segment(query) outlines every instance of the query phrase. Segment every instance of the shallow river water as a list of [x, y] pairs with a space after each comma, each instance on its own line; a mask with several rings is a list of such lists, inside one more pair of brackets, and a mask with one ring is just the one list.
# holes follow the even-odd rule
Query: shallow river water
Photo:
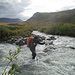
[[[21, 46], [21, 50], [20, 48], [21, 51], [19, 55], [18, 56], [18, 60], [16, 61], [11, 62], [14, 63], [14, 62], [18, 64], [19, 66], [19, 68], [18, 68], [21, 72], [20, 74], [16, 74], [16, 73], [13, 75], [75, 75], [75, 48], [74, 50], [75, 46], [75, 38], [71, 37], [61, 36], [56, 36], [55, 34], [56, 40], [53, 40], [53, 44], [55, 45], [50, 45], [47, 52], [44, 52], [45, 46], [46, 45], [40, 45], [38, 44], [36, 48], [36, 52], [37, 54], [36, 59], [32, 64], [28, 64], [31, 62], [29, 61], [32, 61], [31, 53], [29, 49], [29, 48], [26, 47], [26, 45]], [[0, 43], [0, 75], [1, 75], [3, 71], [9, 60], [5, 59], [5, 56], [8, 56], [9, 50], [15, 51], [16, 49], [17, 51], [18, 46], [14, 44], [2, 43]], [[39, 31], [34, 31], [33, 34], [38, 34], [36, 35], [44, 36], [48, 38], [48, 37], [52, 35], [47, 35], [43, 33], [37, 32]], [[8, 70], [11, 66], [11, 63], [8, 67], [7, 72]]]

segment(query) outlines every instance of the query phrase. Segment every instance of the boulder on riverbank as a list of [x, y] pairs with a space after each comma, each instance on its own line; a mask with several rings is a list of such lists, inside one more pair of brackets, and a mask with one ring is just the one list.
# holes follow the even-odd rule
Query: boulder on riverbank
[[23, 45], [27, 44], [27, 40], [28, 39], [25, 38], [21, 39], [17, 41], [16, 40], [16, 45], [22, 46]]
[[[28, 37], [24, 38], [20, 36], [10, 36], [6, 41], [6, 43], [10, 43], [11, 44], [15, 43], [15, 44], [20, 46], [28, 44], [27, 43]], [[38, 34], [39, 40], [41, 42], [47, 38], [48, 41], [55, 40], [56, 40], [55, 36], [52, 35], [52, 36], [45, 37], [47, 36]], [[32, 33], [33, 36], [38, 35], [33, 33]], [[53, 44], [53, 42], [49, 43], [52, 44]]]
[[17, 45], [21, 46], [27, 44], [27, 38], [20, 37], [16, 36], [11, 36], [11, 38], [10, 36], [8, 40], [6, 40], [6, 43], [10, 43], [11, 44], [15, 43]]

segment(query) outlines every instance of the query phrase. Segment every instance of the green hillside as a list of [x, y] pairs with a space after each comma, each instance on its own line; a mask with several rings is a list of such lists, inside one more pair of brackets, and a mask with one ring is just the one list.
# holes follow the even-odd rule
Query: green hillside
[[28, 22], [37, 22], [37, 24], [40, 23], [44, 23], [42, 24], [47, 23], [71, 23], [75, 24], [75, 9], [71, 10], [58, 12], [46, 13], [40, 13], [38, 12], [33, 15], [29, 20], [26, 21]]

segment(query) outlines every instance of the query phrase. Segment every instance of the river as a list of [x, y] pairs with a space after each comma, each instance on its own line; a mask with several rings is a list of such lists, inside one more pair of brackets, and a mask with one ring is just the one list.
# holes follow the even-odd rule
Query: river
[[[36, 48], [36, 51], [37, 55], [36, 59], [39, 59], [35, 61], [31, 64], [28, 64], [31, 59], [31, 53], [29, 49], [29, 48], [26, 47], [26, 45], [21, 46], [21, 50], [20, 48], [21, 51], [18, 56], [18, 60], [16, 62], [15, 60], [11, 63], [14, 63], [14, 62], [18, 64], [19, 66], [19, 70], [22, 72], [19, 74], [13, 74], [16, 75], [75, 75], [75, 38], [71, 37], [64, 36], [60, 36], [54, 35], [56, 38], [56, 40], [53, 40], [53, 44], [55, 45], [50, 45], [47, 52], [45, 52], [43, 51], [45, 47], [45, 45], [40, 45], [38, 44]], [[0, 75], [1, 75], [3, 71], [9, 60], [5, 59], [6, 56], [8, 56], [9, 50], [15, 51], [16, 49], [17, 51], [18, 46], [14, 44], [4, 43], [0, 43]], [[48, 37], [52, 35], [47, 35], [43, 33], [37, 32], [39, 31], [34, 31], [33, 34], [37, 34], [38, 35]], [[8, 70], [11, 66], [11, 64], [8, 67], [7, 72]]]

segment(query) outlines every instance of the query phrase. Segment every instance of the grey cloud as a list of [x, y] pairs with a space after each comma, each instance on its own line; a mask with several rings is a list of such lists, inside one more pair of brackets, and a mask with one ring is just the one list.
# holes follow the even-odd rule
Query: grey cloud
[[22, 18], [20, 14], [20, 13], [24, 11], [25, 8], [23, 7], [27, 7], [30, 3], [30, 0], [21, 0], [21, 2], [16, 1], [18, 0], [13, 0], [7, 1], [9, 0], [2, 0], [4, 1], [0, 0], [0, 14], [1, 16], [0, 17], [4, 17], [13, 18]]
[[75, 5], [74, 5], [75, 3], [75, 0], [73, 0], [73, 2], [74, 4], [72, 5], [65, 6], [61, 9], [64, 10], [75, 9]]
[[67, 10], [74, 9], [75, 7], [75, 5], [71, 6], [65, 6], [61, 9], [63, 10]]

